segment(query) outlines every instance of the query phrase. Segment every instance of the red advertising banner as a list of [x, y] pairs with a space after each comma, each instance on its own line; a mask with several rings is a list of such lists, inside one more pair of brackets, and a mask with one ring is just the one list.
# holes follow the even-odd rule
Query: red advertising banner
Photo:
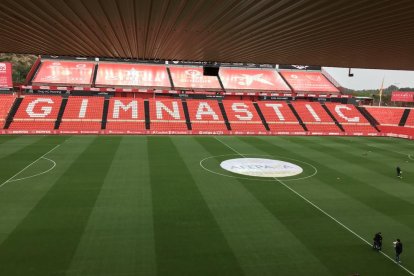
[[392, 92], [391, 101], [408, 102], [414, 102], [414, 91], [394, 91]]
[[0, 88], [11, 88], [13, 87], [12, 76], [12, 64], [9, 62], [0, 62]]
[[43, 61], [37, 73], [34, 78], [33, 83], [42, 84], [58, 84], [65, 85], [69, 84], [82, 85], [90, 85], [92, 81], [94, 67], [94, 63], [86, 62], [80, 62], [58, 61]]
[[289, 71], [282, 71], [281, 74], [293, 89], [296, 92], [316, 92], [335, 93], [339, 93], [339, 91], [322, 73], [318, 72]]
[[291, 92], [288, 86], [281, 77], [275, 70], [262, 70], [248, 69], [226, 68], [220, 68], [219, 74], [225, 89], [249, 90], [266, 91], [286, 91]]
[[206, 89], [221, 90], [221, 87], [217, 77], [213, 76], [203, 76], [203, 68], [199, 67], [170, 67], [171, 76], [175, 87], [178, 88], [201, 89]]
[[99, 63], [95, 84], [98, 86], [126, 86], [131, 87], [135, 86], [140, 87], [159, 87], [170, 88], [171, 86], [167, 71], [166, 66], [136, 64], [106, 63]]

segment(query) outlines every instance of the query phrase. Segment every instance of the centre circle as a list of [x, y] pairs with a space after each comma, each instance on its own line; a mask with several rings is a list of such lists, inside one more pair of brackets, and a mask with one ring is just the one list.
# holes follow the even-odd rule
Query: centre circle
[[238, 158], [234, 159], [231, 159], [221, 162], [220, 167], [226, 170], [234, 173], [239, 174], [258, 177], [287, 177], [297, 175], [303, 172], [303, 170], [300, 166], [287, 162], [278, 160], [259, 158]]

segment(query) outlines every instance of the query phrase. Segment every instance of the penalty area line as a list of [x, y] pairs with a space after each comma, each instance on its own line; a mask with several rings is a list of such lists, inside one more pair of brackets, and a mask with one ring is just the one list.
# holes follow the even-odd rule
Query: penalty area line
[[[372, 246], [372, 244], [358, 234], [347, 226], [325, 211], [314, 203], [286, 184], [281, 180], [275, 177], [274, 176], [275, 181], [279, 182], [279, 183], [299, 197], [303, 200], [322, 213], [332, 220], [351, 233], [362, 241], [370, 246]], [[246, 158], [246, 156], [242, 154], [221, 140], [216, 137], [214, 137], [215, 139], [239, 155], [245, 158]], [[414, 273], [401, 264], [399, 264], [399, 268], [400, 267], [410, 275], [414, 275]], [[382, 255], [391, 261], [398, 264], [393, 258], [381, 251], [379, 251]]]
[[7, 184], [7, 183], [12, 182], [13, 178], [14, 178], [27, 169], [41, 159], [45, 158], [46, 160], [45, 156], [53, 151], [61, 145], [56, 145], [56, 146], [38, 158], [29, 164], [21, 170], [11, 177], [5, 181], [1, 184], [0, 183], [0, 188]]

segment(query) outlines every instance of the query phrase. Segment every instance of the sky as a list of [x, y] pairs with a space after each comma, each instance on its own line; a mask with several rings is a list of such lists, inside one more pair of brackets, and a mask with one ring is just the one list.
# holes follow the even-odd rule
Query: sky
[[346, 88], [357, 90], [380, 89], [383, 78], [384, 78], [384, 88], [394, 85], [400, 88], [405, 87], [410, 87], [414, 88], [414, 71], [390, 70], [362, 69], [351, 68], [351, 72], [355, 75], [353, 77], [349, 77], [348, 74], [349, 68], [344, 68], [324, 67], [325, 70], [342, 86]]

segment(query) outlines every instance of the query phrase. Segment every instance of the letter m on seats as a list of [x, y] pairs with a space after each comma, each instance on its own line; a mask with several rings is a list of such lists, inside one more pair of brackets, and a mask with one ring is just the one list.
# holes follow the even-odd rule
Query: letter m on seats
[[136, 100], [132, 101], [129, 103], [125, 105], [121, 100], [115, 100], [114, 103], [113, 118], [115, 119], [119, 119], [120, 115], [120, 109], [121, 109], [126, 112], [130, 109], [132, 109], [132, 114], [131, 118], [133, 119], [137, 119], [138, 117], [138, 105]]

